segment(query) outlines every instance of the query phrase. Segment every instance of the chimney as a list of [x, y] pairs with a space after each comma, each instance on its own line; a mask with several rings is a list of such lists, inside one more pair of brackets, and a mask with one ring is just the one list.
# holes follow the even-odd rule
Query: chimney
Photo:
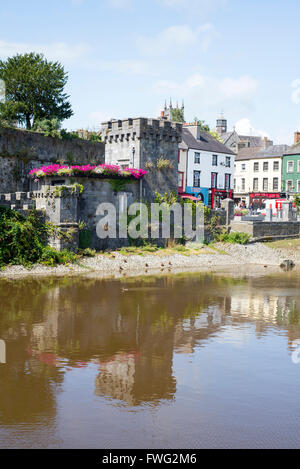
[[200, 124], [196, 122], [191, 123], [187, 124], [189, 126], [189, 130], [192, 134], [197, 140], [201, 140], [201, 135]]
[[296, 131], [294, 134], [294, 144], [298, 144], [300, 141], [300, 131]]

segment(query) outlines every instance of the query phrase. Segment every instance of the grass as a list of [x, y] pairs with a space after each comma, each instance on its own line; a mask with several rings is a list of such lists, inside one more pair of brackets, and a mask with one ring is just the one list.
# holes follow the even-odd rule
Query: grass
[[[202, 245], [196, 244], [194, 247], [192, 243], [187, 246], [185, 246], [178, 244], [173, 244], [163, 248], [157, 246], [149, 245], [138, 247], [131, 246], [122, 248], [116, 251], [120, 254], [127, 257], [134, 255], [143, 256], [151, 254], [161, 257], [177, 254], [188, 256], [207, 254], [213, 254], [217, 253], [222, 254], [227, 254], [223, 250], [219, 249], [212, 245]], [[113, 258], [115, 252], [102, 252], [101, 254], [107, 257]]]
[[295, 238], [297, 239], [286, 239], [274, 241], [267, 242], [265, 243], [268, 247], [276, 249], [300, 249], [300, 238]]

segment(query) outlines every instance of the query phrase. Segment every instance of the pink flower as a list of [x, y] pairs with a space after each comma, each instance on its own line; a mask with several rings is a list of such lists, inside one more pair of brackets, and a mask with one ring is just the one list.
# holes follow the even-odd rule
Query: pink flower
[[75, 165], [70, 167], [65, 165], [54, 164], [47, 166], [43, 166], [39, 168], [32, 169], [29, 173], [30, 176], [37, 178], [48, 176], [60, 176], [59, 171], [65, 169], [69, 170], [69, 175], [84, 175], [95, 174], [106, 176], [118, 176], [124, 178], [132, 177], [136, 179], [140, 179], [147, 174], [147, 171], [141, 169], [127, 168], [123, 169], [116, 165], [106, 164], [102, 164], [97, 166], [87, 165]]

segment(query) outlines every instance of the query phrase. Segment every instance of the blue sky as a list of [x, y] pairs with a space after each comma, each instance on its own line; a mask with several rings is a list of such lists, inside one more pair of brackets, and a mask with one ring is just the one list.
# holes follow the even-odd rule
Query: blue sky
[[294, 130], [300, 129], [300, 65], [299, 54], [300, 32], [299, 24], [300, 12], [300, 0], [167, 0], [54, 0], [50, 2], [14, 0], [1, 5], [0, 54], [1, 59], [14, 54], [32, 51], [42, 52], [50, 59], [61, 60], [69, 74], [68, 90], [75, 115], [63, 125], [70, 129], [87, 128], [98, 129], [103, 120], [138, 116], [157, 117], [166, 99], [172, 97], [173, 102], [185, 100], [186, 118], [189, 122], [196, 116], [206, 121], [213, 127], [222, 109], [232, 129], [235, 124], [240, 132], [267, 135], [277, 143], [292, 143]]

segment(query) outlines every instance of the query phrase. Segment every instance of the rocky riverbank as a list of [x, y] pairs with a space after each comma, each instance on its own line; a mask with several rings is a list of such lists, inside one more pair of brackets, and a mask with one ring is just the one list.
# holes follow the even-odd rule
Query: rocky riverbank
[[7, 277], [35, 275], [58, 275], [62, 276], [76, 274], [92, 274], [103, 277], [112, 277], [137, 276], [150, 274], [171, 273], [194, 271], [205, 271], [230, 270], [234, 272], [243, 272], [251, 268], [262, 269], [272, 268], [280, 271], [280, 265], [284, 259], [291, 259], [295, 264], [295, 268], [300, 267], [300, 252], [299, 247], [270, 247], [266, 244], [260, 243], [245, 245], [218, 243], [210, 246], [186, 247], [177, 247], [170, 249], [164, 249], [149, 253], [140, 248], [135, 252], [123, 250], [115, 252], [98, 254], [93, 257], [83, 257], [77, 264], [61, 265], [54, 267], [48, 267], [41, 265], [36, 265], [29, 269], [21, 266], [10, 266], [0, 272], [0, 278]]

